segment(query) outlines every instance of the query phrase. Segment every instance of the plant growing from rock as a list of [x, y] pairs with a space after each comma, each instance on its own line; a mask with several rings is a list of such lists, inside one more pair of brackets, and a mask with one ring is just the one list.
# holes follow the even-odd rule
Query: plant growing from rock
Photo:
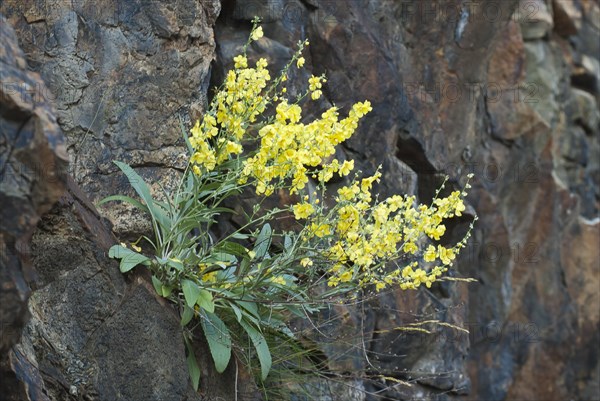
[[[444, 220], [462, 214], [465, 191], [455, 191], [446, 197], [439, 197], [439, 189], [430, 205], [418, 205], [414, 196], [396, 195], [381, 200], [371, 192], [374, 183], [380, 180], [381, 172], [365, 177], [354, 171], [354, 160], [340, 161], [334, 158], [336, 147], [353, 135], [360, 121], [372, 108], [368, 101], [356, 103], [347, 112], [334, 106], [312, 121], [303, 120], [301, 102], [320, 99], [325, 76], [310, 76], [307, 91], [292, 100], [287, 97], [286, 82], [290, 68], [302, 68], [305, 59], [300, 55], [309, 41], [299, 43], [297, 52], [277, 77], [272, 80], [265, 58], [250, 67], [245, 51], [248, 45], [263, 35], [257, 20], [242, 54], [234, 58], [234, 65], [203, 116], [184, 137], [189, 151], [189, 163], [175, 191], [164, 193], [163, 201], [153, 197], [148, 186], [132, 168], [116, 161], [141, 200], [121, 195], [107, 197], [101, 202], [124, 201], [145, 212], [151, 219], [154, 235], [142, 237], [153, 251], [151, 255], [145, 255], [137, 245], [114, 245], [109, 256], [120, 259], [120, 269], [124, 273], [139, 265], [149, 268], [156, 293], [175, 302], [180, 311], [182, 328], [199, 323], [206, 338], [217, 372], [224, 372], [230, 361], [236, 332], [245, 332], [253, 346], [260, 368], [261, 381], [266, 378], [272, 366], [270, 347], [265, 337], [266, 330], [293, 337], [286, 323], [291, 315], [303, 317], [328, 305], [355, 296], [362, 291], [378, 291], [396, 285], [402, 289], [415, 289], [424, 283], [428, 288], [446, 272], [469, 237], [470, 230], [462, 240], [449, 248], [438, 243], [445, 232]], [[236, 213], [222, 205], [224, 201], [241, 193], [244, 188], [252, 188], [258, 200], [253, 209], [243, 213], [244, 224], [219, 239], [211, 234], [218, 216]], [[193, 386], [198, 387], [200, 373], [191, 345], [193, 329], [185, 329], [184, 336], [188, 351], [188, 364]], [[270, 222], [285, 217], [295, 220], [297, 229], [286, 232], [274, 231]], [[261, 200], [275, 193], [290, 201], [284, 208], [267, 208]], [[331, 195], [327, 184], [336, 174], [348, 183]]]

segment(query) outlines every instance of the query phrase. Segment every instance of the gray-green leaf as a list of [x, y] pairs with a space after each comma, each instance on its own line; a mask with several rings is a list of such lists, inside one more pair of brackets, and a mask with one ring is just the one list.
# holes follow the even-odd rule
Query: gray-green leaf
[[267, 222], [262, 228], [256, 240], [254, 251], [257, 258], [264, 258], [266, 255], [270, 246], [272, 238], [272, 230], [269, 224]]
[[240, 324], [248, 334], [256, 350], [257, 354], [261, 367], [261, 378], [264, 382], [271, 368], [272, 364], [272, 359], [268, 345], [263, 335], [256, 329], [254, 327], [241, 319]]
[[181, 326], [184, 327], [191, 321], [194, 315], [194, 310], [186, 305], [184, 305], [184, 309], [181, 318]]
[[120, 245], [115, 245], [110, 248], [109, 253], [109, 257], [119, 259], [121, 259], [120, 266], [120, 271], [123, 273], [127, 272], [132, 269], [138, 265], [142, 264], [149, 263], [150, 259], [147, 257], [127, 248]]
[[200, 289], [197, 284], [190, 280], [182, 280], [181, 284], [184, 295], [185, 300], [187, 305], [191, 308], [193, 308], [197, 301], [200, 293]]
[[192, 346], [189, 340], [185, 339], [186, 347], [188, 352], [187, 359], [187, 363], [190, 377], [194, 390], [197, 391], [199, 387], [200, 371]]
[[212, 295], [209, 291], [202, 289], [201, 288], [197, 299], [197, 304], [202, 308], [206, 310], [207, 312], [214, 313], [215, 308]]
[[229, 330], [218, 316], [214, 313], [202, 312], [204, 318], [200, 319], [203, 330], [208, 343], [209, 347], [217, 372], [222, 373], [227, 368], [231, 355], [231, 338]]

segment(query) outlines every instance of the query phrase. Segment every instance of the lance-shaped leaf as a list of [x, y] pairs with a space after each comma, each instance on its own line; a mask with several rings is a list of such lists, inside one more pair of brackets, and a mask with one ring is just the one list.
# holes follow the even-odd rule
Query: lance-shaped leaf
[[231, 338], [229, 330], [221, 319], [216, 314], [207, 312], [201, 312], [202, 316], [200, 320], [204, 333], [208, 343], [209, 347], [217, 372], [221, 373], [226, 369], [231, 357]]

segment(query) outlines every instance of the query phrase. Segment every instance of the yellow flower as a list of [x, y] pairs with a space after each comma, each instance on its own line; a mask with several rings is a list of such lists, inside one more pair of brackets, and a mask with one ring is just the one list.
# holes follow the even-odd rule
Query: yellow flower
[[238, 154], [242, 152], [243, 150], [242, 146], [238, 143], [232, 141], [228, 141], [227, 145], [226, 146], [226, 152], [229, 153]]
[[245, 68], [247, 68], [248, 64], [247, 63], [247, 58], [243, 55], [239, 55], [235, 57], [234, 58], [234, 65], [236, 69]]
[[348, 281], [352, 280], [352, 272], [347, 270], [340, 275], [340, 281], [343, 283], [347, 283]]
[[303, 189], [308, 182], [308, 178], [305, 173], [305, 169], [296, 172], [292, 181], [292, 188], [290, 189], [290, 193], [293, 194], [297, 192], [298, 190]]
[[414, 281], [415, 285], [419, 285], [427, 281], [427, 277], [426, 272], [422, 269], [418, 268], [412, 275], [412, 277]]
[[446, 228], [443, 224], [439, 224], [435, 229], [431, 230], [428, 233], [431, 238], [436, 240], [440, 240], [440, 237], [444, 235]]
[[265, 58], [261, 58], [257, 61], [256, 66], [258, 70], [263, 69], [267, 67], [268, 65], [268, 63], [266, 59]]
[[300, 262], [301, 266], [305, 267], [310, 266], [314, 265], [313, 264], [312, 260], [309, 258], [303, 258]]
[[196, 121], [195, 125], [194, 126], [190, 131], [193, 137], [199, 137], [201, 136], [200, 121]]
[[369, 112], [372, 111], [371, 103], [368, 101], [366, 101], [362, 103], [360, 102], [356, 103], [353, 107], [354, 112], [356, 113], [357, 117], [361, 118], [362, 117]]
[[312, 223], [310, 227], [310, 231], [316, 236], [320, 238], [324, 238], [323, 237], [331, 234], [331, 227], [327, 224], [323, 224]]
[[305, 62], [305, 58], [303, 57], [299, 57], [297, 61], [297, 67], [300, 68], [304, 66]]
[[275, 284], [281, 285], [285, 285], [286, 283], [285, 279], [281, 276], [277, 276], [279, 277], [270, 278], [272, 279], [270, 281]]
[[346, 160], [341, 166], [339, 170], [340, 177], [341, 176], [347, 176], [354, 168], [354, 160]]
[[206, 282], [216, 282], [217, 278], [217, 276], [216, 278], [217, 272], [215, 271], [204, 274], [202, 277], [202, 280]]
[[328, 281], [328, 286], [331, 287], [336, 287], [339, 283], [339, 278], [335, 277], [330, 277]]
[[309, 79], [309, 89], [310, 91], [314, 91], [323, 87], [321, 83], [322, 79], [319, 77], [315, 77], [314, 75], [310, 75], [312, 76]]
[[258, 26], [252, 33], [251, 35], [251, 39], [255, 41], [263, 37], [265, 35], [261, 26]]
[[380, 180], [381, 174], [382, 173], [378, 172], [376, 174], [372, 176], [367, 178], [363, 178], [361, 181], [361, 191], [366, 194], [368, 194], [372, 185], [375, 181], [379, 182]]
[[424, 254], [424, 260], [427, 262], [431, 262], [435, 260], [437, 255], [436, 249], [433, 245], [429, 245], [425, 253]]
[[338, 194], [339, 196], [341, 201], [353, 200], [355, 194], [354, 193], [351, 187], [342, 187], [338, 190]]
[[440, 245], [438, 245], [438, 249], [439, 257], [442, 262], [444, 265], [448, 265], [452, 263], [456, 256], [453, 250], [452, 249], [448, 249]]
[[315, 212], [314, 207], [309, 203], [300, 203], [302, 204], [297, 204], [293, 206], [293, 210], [296, 220], [305, 219], [307, 218]]
[[348, 271], [346, 271], [340, 275], [339, 280], [342, 282], [347, 282], [351, 280], [352, 280], [353, 275], [352, 272]]
[[135, 250], [137, 252], [141, 252], [142, 249], [140, 249], [142, 248], [132, 243], [131, 246], [131, 248]]
[[458, 200], [455, 206], [455, 212], [456, 216], [462, 216], [462, 212], [465, 211], [466, 208], [462, 200]]

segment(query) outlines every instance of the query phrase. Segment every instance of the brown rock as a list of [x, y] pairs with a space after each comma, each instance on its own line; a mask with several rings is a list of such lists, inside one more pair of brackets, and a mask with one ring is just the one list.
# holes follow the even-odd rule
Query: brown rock
[[553, 0], [552, 5], [554, 13], [554, 28], [557, 33], [562, 36], [569, 36], [577, 34], [577, 33], [581, 27], [582, 21], [582, 13], [580, 8], [581, 4], [577, 1], [565, 0]]
[[488, 84], [493, 83], [505, 91], [515, 88], [523, 82], [525, 75], [525, 55], [523, 43], [521, 39], [521, 29], [519, 24], [512, 19], [506, 26], [499, 36], [498, 45], [496, 46], [489, 63], [488, 72]]

